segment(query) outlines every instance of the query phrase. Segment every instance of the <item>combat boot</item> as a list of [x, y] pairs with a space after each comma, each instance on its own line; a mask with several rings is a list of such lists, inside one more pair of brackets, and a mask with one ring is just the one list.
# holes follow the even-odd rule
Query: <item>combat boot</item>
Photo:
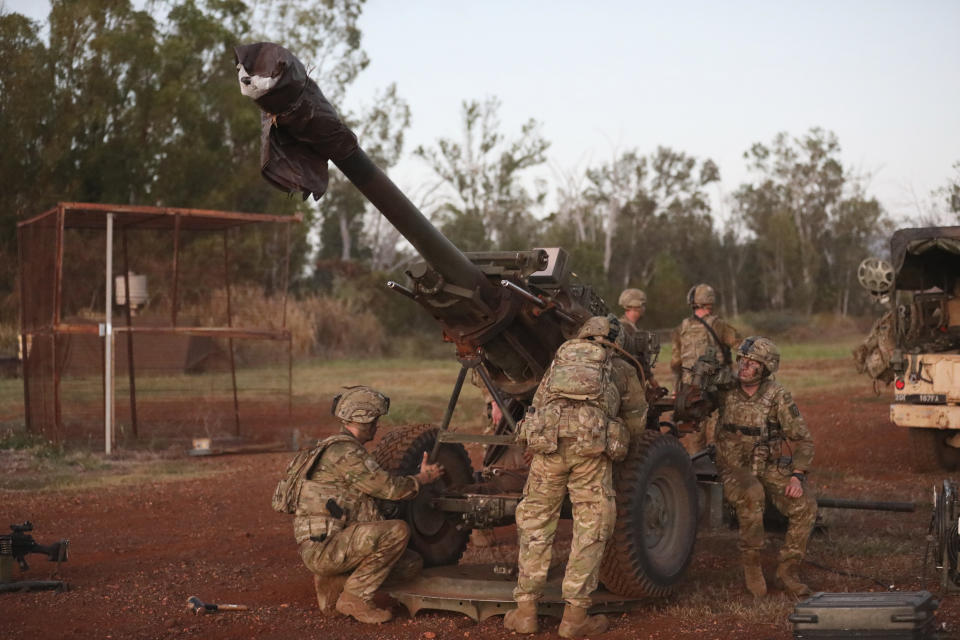
[[389, 610], [381, 609], [353, 594], [347, 591], [343, 591], [336, 603], [336, 610], [345, 615], [350, 616], [363, 623], [369, 623], [373, 624], [386, 622], [392, 619], [392, 614]]
[[743, 564], [745, 581], [747, 589], [755, 598], [759, 598], [764, 597], [767, 593], [767, 588], [762, 569], [760, 559], [760, 555], [758, 551], [747, 551], [743, 553]]
[[795, 597], [810, 595], [812, 592], [810, 588], [799, 579], [799, 569], [800, 561], [795, 559], [782, 561], [779, 565], [776, 572], [776, 576], [786, 592]]
[[314, 582], [318, 605], [322, 615], [327, 616], [335, 615], [336, 610], [335, 607], [340, 595], [342, 594], [344, 585], [349, 577], [349, 574], [336, 575], [332, 576], [319, 576], [314, 574]]
[[558, 632], [562, 638], [578, 638], [591, 637], [605, 632], [610, 627], [607, 617], [603, 615], [588, 616], [588, 608], [566, 604]]
[[513, 631], [523, 634], [533, 634], [539, 631], [538, 623], [537, 606], [536, 601], [530, 600], [526, 600], [517, 602], [517, 608], [506, 613], [503, 622], [505, 629]]

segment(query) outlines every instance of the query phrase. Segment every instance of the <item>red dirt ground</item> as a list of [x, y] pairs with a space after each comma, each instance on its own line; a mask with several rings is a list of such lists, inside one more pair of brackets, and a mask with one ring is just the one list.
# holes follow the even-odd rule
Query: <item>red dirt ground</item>
[[[34, 536], [41, 544], [63, 537], [71, 539], [71, 558], [61, 571], [70, 591], [0, 594], [0, 638], [415, 638], [446, 639], [507, 638], [499, 617], [477, 624], [460, 613], [422, 612], [412, 619], [396, 604], [397, 619], [384, 625], [366, 626], [344, 618], [319, 617], [310, 577], [295, 549], [290, 518], [272, 511], [269, 505], [275, 483], [290, 455], [285, 453], [196, 458], [196, 467], [217, 473], [199, 480], [165, 476], [153, 482], [54, 492], [0, 491], [1, 525], [31, 519], [37, 527]], [[867, 576], [882, 575], [900, 590], [937, 589], [939, 579], [931, 567], [921, 581], [930, 488], [947, 474], [913, 474], [906, 435], [888, 424], [886, 398], [876, 398], [865, 388], [852, 394], [800, 395], [797, 400], [814, 434], [818, 451], [812, 486], [816, 493], [839, 497], [921, 501], [915, 514], [841, 513], [827, 535], [813, 538], [808, 557], [824, 565]], [[641, 601], [633, 612], [615, 617], [608, 638], [719, 638], [781, 639], [793, 637], [786, 618], [793, 605], [773, 588], [775, 619], [744, 622], [739, 613], [755, 607], [743, 592], [733, 531], [720, 531], [701, 536], [686, 582], [671, 601]], [[839, 558], [834, 549], [849, 539], [887, 529], [909, 539], [910, 551], [898, 560], [867, 548]], [[807, 564], [803, 572], [814, 589], [829, 591], [866, 591], [880, 588], [868, 578], [843, 576]], [[247, 603], [251, 610], [195, 617], [183, 605], [190, 594], [209, 602]], [[944, 594], [937, 616], [951, 638], [960, 625], [960, 599]], [[32, 568], [25, 578], [46, 579], [50, 564], [39, 556], [29, 556]], [[764, 560], [771, 578], [779, 536], [773, 533]], [[558, 620], [542, 618], [546, 631], [538, 637], [556, 638]], [[317, 425], [317, 436], [333, 426]], [[0, 470], [0, 481], [10, 473]]]

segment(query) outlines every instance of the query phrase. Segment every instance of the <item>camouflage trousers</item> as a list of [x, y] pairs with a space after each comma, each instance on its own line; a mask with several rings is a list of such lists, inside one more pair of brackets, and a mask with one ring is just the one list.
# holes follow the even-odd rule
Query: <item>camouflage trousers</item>
[[687, 434], [683, 437], [681, 441], [684, 447], [691, 456], [703, 450], [709, 445], [715, 443], [716, 439], [716, 433], [718, 422], [718, 412], [714, 411], [708, 416], [699, 422], [697, 430]]
[[572, 438], [560, 438], [556, 452], [548, 455], [538, 454], [534, 456], [524, 490], [524, 496], [516, 511], [516, 519], [519, 536], [518, 583], [513, 594], [516, 601], [537, 601], [542, 595], [551, 561], [553, 544], [564, 497], [569, 493], [573, 509], [573, 539], [562, 585], [562, 594], [565, 602], [578, 607], [590, 607], [592, 593], [597, 587], [599, 570], [608, 538], [612, 533], [616, 516], [615, 496], [612, 478], [612, 462], [604, 455], [586, 458], [569, 451], [576, 441]]
[[765, 538], [763, 523], [763, 514], [767, 498], [789, 521], [784, 543], [779, 554], [780, 562], [803, 559], [809, 538], [815, 523], [817, 508], [816, 502], [810, 491], [805, 488], [803, 495], [796, 499], [785, 495], [785, 489], [790, 479], [790, 470], [778, 469], [776, 464], [764, 464], [755, 476], [750, 468], [729, 464], [724, 455], [724, 447], [718, 446], [717, 465], [723, 485], [724, 496], [735, 509], [739, 525], [739, 547], [742, 552], [757, 551], [763, 549]]
[[299, 548], [301, 557], [308, 569], [320, 577], [351, 573], [344, 586], [344, 590], [369, 602], [374, 593], [387, 578], [414, 577], [422, 566], [422, 559], [414, 552], [405, 552], [410, 533], [406, 522], [399, 520], [385, 520], [373, 522], [357, 523], [348, 526], [325, 542], [304, 541]]

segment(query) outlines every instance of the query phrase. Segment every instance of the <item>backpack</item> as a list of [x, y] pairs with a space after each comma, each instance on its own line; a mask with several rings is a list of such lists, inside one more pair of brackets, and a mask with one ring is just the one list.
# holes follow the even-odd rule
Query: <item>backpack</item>
[[280, 513], [295, 514], [298, 506], [302, 486], [307, 476], [314, 467], [326, 448], [335, 443], [353, 440], [352, 436], [344, 434], [337, 434], [321, 441], [313, 448], [299, 450], [290, 462], [276, 487], [271, 504], [273, 509]]
[[[565, 413], [575, 410], [576, 438], [575, 453], [588, 457], [598, 456], [610, 449], [610, 458], [616, 461], [624, 458], [629, 438], [621, 420], [613, 418], [619, 407], [619, 394], [614, 393], [611, 398], [612, 353], [599, 343], [585, 339], [571, 339], [559, 347], [542, 383], [543, 394], [538, 408], [531, 407], [521, 425], [521, 437], [533, 453], [549, 455], [557, 450], [558, 438], [572, 435], [563, 433], [560, 424]], [[610, 441], [608, 434], [612, 427], [615, 431], [614, 439]]]
[[610, 380], [612, 367], [610, 351], [600, 344], [587, 339], [574, 339], [566, 342], [560, 346], [546, 375], [545, 391], [547, 404], [560, 398], [565, 399], [592, 402], [606, 409], [605, 392]]

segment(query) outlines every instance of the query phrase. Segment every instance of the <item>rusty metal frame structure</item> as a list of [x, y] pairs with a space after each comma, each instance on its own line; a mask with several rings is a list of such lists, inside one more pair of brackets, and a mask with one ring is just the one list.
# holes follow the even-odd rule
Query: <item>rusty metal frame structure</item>
[[[38, 425], [32, 424], [31, 400], [29, 389], [30, 373], [29, 343], [34, 336], [52, 338], [54, 359], [51, 383], [54, 397], [54, 427], [57, 434], [62, 432], [60, 385], [61, 372], [56, 362], [57, 340], [65, 334], [98, 334], [104, 338], [104, 390], [105, 452], [109, 454], [115, 445], [113, 422], [112, 346], [115, 332], [125, 334], [127, 342], [131, 421], [132, 435], [138, 438], [135, 373], [133, 365], [133, 334], [178, 334], [226, 338], [228, 342], [236, 435], [240, 436], [240, 416], [234, 350], [234, 339], [266, 339], [286, 342], [288, 366], [287, 403], [288, 417], [292, 411], [292, 337], [286, 326], [286, 314], [290, 251], [290, 224], [302, 222], [301, 215], [287, 216], [184, 208], [66, 202], [60, 202], [54, 208], [18, 223], [21, 312], [21, 345], [24, 356], [23, 367], [25, 415], [27, 430], [35, 431]], [[282, 281], [281, 329], [233, 326], [229, 272], [230, 260], [228, 231], [250, 224], [284, 224], [286, 245]], [[171, 317], [169, 326], [136, 327], [132, 324], [130, 306], [126, 305], [125, 324], [114, 329], [112, 325], [112, 237], [115, 226], [120, 232], [125, 291], [130, 291], [126, 234], [128, 230], [170, 230], [173, 234]], [[224, 284], [227, 296], [227, 326], [182, 326], [178, 324], [180, 235], [183, 230], [222, 232], [224, 255]], [[103, 229], [106, 233], [106, 322], [98, 326], [64, 323], [61, 317], [61, 301], [63, 281], [64, 233], [67, 229]], [[24, 233], [30, 227], [53, 220], [56, 235], [52, 292], [28, 292], [26, 272], [29, 256], [25, 255]], [[39, 323], [27, 322], [28, 304], [37, 297], [53, 294], [51, 317]]]

